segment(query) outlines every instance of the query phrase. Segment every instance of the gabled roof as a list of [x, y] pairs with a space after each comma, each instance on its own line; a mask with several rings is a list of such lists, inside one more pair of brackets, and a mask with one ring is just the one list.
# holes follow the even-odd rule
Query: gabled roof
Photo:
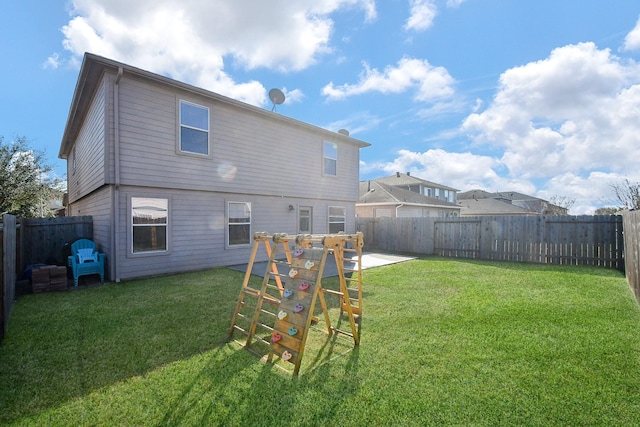
[[356, 145], [360, 148], [370, 146], [369, 143], [335, 132], [287, 117], [237, 100], [157, 74], [106, 58], [89, 53], [85, 53], [72, 100], [58, 156], [63, 159], [68, 158], [72, 146], [83, 122], [94, 93], [104, 73], [109, 72], [116, 74], [116, 84], [123, 75], [132, 75], [168, 87], [197, 94], [224, 104], [232, 105], [237, 108], [261, 115], [267, 116], [272, 120], [284, 122], [319, 133], [336, 140]]
[[460, 214], [464, 216], [499, 215], [536, 215], [536, 212], [493, 198], [472, 199], [466, 199], [458, 200], [457, 204], [461, 207]]
[[370, 181], [361, 181], [359, 189], [360, 190], [358, 203], [379, 204], [410, 204], [431, 206], [457, 208], [458, 206], [450, 202], [427, 196], [398, 187], [382, 183], [376, 180]]
[[485, 199], [495, 197], [494, 194], [496, 193], [491, 193], [483, 190], [475, 189], [476, 190], [471, 190], [463, 192], [459, 192], [457, 195], [457, 200], [474, 199], [476, 200], [481, 199]]
[[395, 186], [424, 185], [422, 186], [433, 188], [438, 188], [453, 191], [458, 191], [457, 189], [440, 184], [429, 181], [409, 175], [409, 174], [398, 173], [388, 177], [384, 177], [375, 179], [376, 182], [388, 185]]
[[496, 199], [504, 199], [513, 201], [516, 200], [535, 200], [539, 201], [548, 202], [543, 199], [517, 192], [512, 191], [500, 192], [495, 192], [491, 193], [483, 190], [476, 189], [463, 192], [457, 194], [457, 200], [476, 199], [476, 200], [483, 199], [487, 199], [491, 198]]

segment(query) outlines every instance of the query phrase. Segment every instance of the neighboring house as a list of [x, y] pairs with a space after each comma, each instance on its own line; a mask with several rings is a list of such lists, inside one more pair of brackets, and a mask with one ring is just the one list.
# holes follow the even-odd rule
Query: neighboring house
[[114, 280], [245, 263], [249, 260], [254, 232], [316, 233], [355, 232], [355, 203], [358, 197], [359, 150], [369, 144], [343, 134], [323, 129], [177, 81], [102, 57], [86, 53], [79, 75], [58, 157], [67, 159], [68, 195], [68, 214], [93, 216], [93, 239], [107, 256], [108, 278]]
[[458, 193], [458, 205], [462, 208], [461, 212], [461, 216], [505, 215], [568, 215], [568, 209], [554, 205], [543, 199], [516, 192], [499, 192], [491, 193], [481, 190], [472, 190], [466, 192]]
[[455, 204], [457, 190], [452, 188], [414, 177], [409, 174], [395, 173], [397, 175], [360, 182], [360, 196], [356, 208], [356, 214], [360, 217], [459, 217], [460, 207]]

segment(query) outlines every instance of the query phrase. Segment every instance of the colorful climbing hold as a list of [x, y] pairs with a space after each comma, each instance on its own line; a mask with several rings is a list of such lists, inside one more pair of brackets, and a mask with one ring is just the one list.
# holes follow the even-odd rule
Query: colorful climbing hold
[[304, 307], [302, 304], [296, 304], [294, 308], [294, 313], [301, 313], [299, 312], [303, 311]]

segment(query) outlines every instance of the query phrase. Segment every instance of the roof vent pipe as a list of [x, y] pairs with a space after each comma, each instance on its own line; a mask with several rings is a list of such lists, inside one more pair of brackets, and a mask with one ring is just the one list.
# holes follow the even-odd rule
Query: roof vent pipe
[[399, 178], [400, 176], [400, 172], [396, 172], [396, 177]]
[[407, 171], [406, 174], [408, 176], [410, 176], [410, 171]]

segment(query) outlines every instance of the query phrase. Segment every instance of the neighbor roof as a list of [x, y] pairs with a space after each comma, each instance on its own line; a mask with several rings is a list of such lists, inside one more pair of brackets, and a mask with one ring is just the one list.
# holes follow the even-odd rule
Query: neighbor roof
[[483, 190], [476, 189], [463, 192], [457, 194], [457, 200], [477, 199], [500, 198], [510, 200], [539, 200], [547, 202], [546, 200], [542, 199], [532, 196], [517, 192], [512, 191], [500, 192], [495, 192], [491, 193]]
[[536, 212], [493, 198], [472, 199], [466, 199], [458, 200], [457, 205], [461, 207], [460, 215], [535, 215]]
[[373, 179], [372, 181], [360, 181], [359, 193], [360, 195], [358, 203], [379, 204], [415, 204], [442, 207], [453, 207], [457, 208], [458, 206], [450, 202], [427, 196], [403, 188], [385, 184]]
[[398, 173], [391, 176], [379, 178], [375, 179], [376, 182], [393, 186], [404, 186], [420, 184], [427, 187], [438, 188], [453, 191], [458, 191], [457, 189], [440, 184], [429, 181], [409, 175], [409, 174]]

